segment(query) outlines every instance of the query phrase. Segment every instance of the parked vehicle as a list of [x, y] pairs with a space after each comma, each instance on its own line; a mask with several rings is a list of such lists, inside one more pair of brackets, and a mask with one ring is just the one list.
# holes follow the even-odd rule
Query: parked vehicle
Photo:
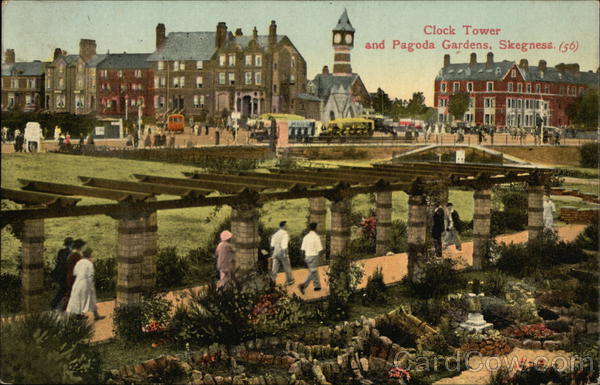
[[167, 117], [166, 126], [166, 130], [170, 132], [174, 132], [183, 133], [185, 124], [184, 116], [181, 114], [172, 114]]
[[373, 120], [362, 118], [343, 118], [329, 121], [324, 129], [319, 136], [373, 136], [375, 124]]

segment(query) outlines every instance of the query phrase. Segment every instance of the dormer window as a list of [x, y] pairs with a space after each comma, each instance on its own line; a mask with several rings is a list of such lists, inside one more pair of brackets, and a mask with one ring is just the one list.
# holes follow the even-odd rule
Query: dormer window
[[501, 69], [500, 67], [496, 67], [496, 74], [498, 77], [501, 73]]
[[516, 78], [516, 69], [512, 69], [511, 72], [511, 78]]

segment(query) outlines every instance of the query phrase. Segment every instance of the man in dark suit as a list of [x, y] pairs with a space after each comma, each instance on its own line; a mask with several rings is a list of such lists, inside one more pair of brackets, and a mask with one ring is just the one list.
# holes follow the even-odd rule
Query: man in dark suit
[[68, 236], [63, 243], [63, 248], [59, 250], [56, 259], [55, 266], [51, 274], [52, 278], [58, 284], [58, 289], [56, 294], [51, 303], [51, 307], [54, 309], [63, 309], [64, 307], [62, 301], [64, 299], [66, 292], [66, 269], [67, 259], [70, 254], [74, 239]]
[[436, 202], [436, 208], [433, 215], [432, 236], [435, 248], [435, 253], [437, 257], [442, 257], [442, 235], [444, 231], [445, 225], [444, 219], [445, 219], [444, 209], [440, 202]]

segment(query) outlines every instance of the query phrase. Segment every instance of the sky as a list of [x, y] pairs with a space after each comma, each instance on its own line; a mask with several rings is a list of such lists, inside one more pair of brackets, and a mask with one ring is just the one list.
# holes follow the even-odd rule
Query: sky
[[[442, 66], [444, 54], [450, 54], [452, 63], [468, 62], [470, 53], [475, 51], [478, 61], [484, 61], [487, 53], [492, 51], [496, 61], [527, 59], [532, 66], [545, 59], [549, 67], [563, 63], [579, 63], [582, 71], [597, 70], [599, 63], [599, 13], [597, 1], [301, 1], [52, 1], [2, 0], [2, 50], [14, 48], [17, 61], [50, 60], [54, 49], [59, 47], [71, 53], [78, 53], [79, 38], [96, 39], [98, 53], [130, 53], [153, 52], [155, 47], [155, 26], [163, 22], [168, 32], [214, 31], [218, 22], [225, 21], [230, 31], [240, 28], [248, 35], [256, 25], [259, 34], [267, 34], [271, 20], [276, 20], [278, 33], [287, 35], [307, 62], [307, 75], [310, 80], [326, 66], [333, 67], [332, 30], [345, 8], [355, 31], [355, 43], [351, 58], [353, 71], [359, 74], [370, 93], [382, 88], [393, 98], [409, 99], [413, 92], [423, 91], [428, 105], [432, 105], [434, 80]], [[545, 43], [546, 47], [525, 52], [515, 48], [501, 49], [500, 40], [516, 43]], [[431, 43], [433, 47], [410, 50], [392, 47], [395, 40], [399, 43]], [[488, 48], [442, 47], [444, 40], [454, 43], [488, 43]], [[368, 49], [366, 44], [383, 43], [384, 49]], [[438, 29], [451, 35], [425, 34]], [[473, 35], [475, 28], [489, 34]], [[463, 25], [471, 25], [468, 35]], [[498, 35], [489, 35], [493, 29]]]

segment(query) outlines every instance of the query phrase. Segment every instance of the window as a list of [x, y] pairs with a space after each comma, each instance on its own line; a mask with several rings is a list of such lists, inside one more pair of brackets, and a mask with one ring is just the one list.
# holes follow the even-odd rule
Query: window
[[506, 102], [506, 106], [507, 108], [511, 108], [512, 106], [512, 100], [509, 98], [507, 98]]
[[142, 71], [138, 69], [139, 70], [135, 70], [134, 74], [136, 78], [141, 78], [142, 76]]
[[60, 64], [59, 67], [59, 71], [60, 73], [64, 73], [64, 68], [65, 68], [64, 64]]
[[145, 107], [145, 102], [144, 97], [140, 96], [137, 102], [139, 107], [140, 106]]
[[184, 70], [186, 69], [186, 65], [184, 61], [180, 62], [179, 66], [179, 70]]
[[530, 83], [527, 83], [526, 86], [526, 93], [531, 93], [532, 88]]
[[545, 85], [544, 88], [544, 93], [546, 93], [546, 94], [550, 92], [550, 88], [549, 85]]
[[293, 85], [295, 81], [295, 76], [294, 74], [290, 74], [290, 81]]
[[83, 65], [84, 64], [80, 63], [78, 65], [78, 72], [83, 72]]
[[513, 84], [514, 83], [510, 82], [507, 84], [507, 88], [508, 92], [513, 92]]
[[446, 107], [448, 102], [448, 99], [440, 99], [439, 102], [439, 106], [442, 107]]
[[59, 81], [59, 87], [60, 89], [64, 89], [65, 87], [65, 85], [64, 78], [60, 78]]
[[469, 92], [473, 92], [473, 84], [472, 82], [468, 82], [467, 85], [467, 91]]
[[579, 94], [580, 96], [584, 94], [584, 89], [585, 88], [581, 87], [579, 89]]
[[203, 69], [203, 61], [201, 60], [197, 61], [196, 62], [196, 69]]
[[536, 84], [535, 87], [535, 93], [539, 93], [541, 92], [541, 88], [540, 84]]
[[159, 88], [160, 80], [161, 79], [157, 76], [155, 76], [154, 79], [154, 88]]
[[28, 79], [27, 84], [28, 82], [28, 88], [33, 89], [35, 89], [36, 85], [36, 80], [34, 79]]
[[30, 105], [33, 104], [33, 99], [32, 95], [27, 94], [25, 97], [25, 101], [26, 105]]
[[453, 92], [459, 92], [460, 88], [460, 83], [458, 82], [454, 82], [453, 85]]
[[443, 81], [440, 85], [440, 91], [442, 92], [446, 92], [446, 83], [444, 82]]
[[179, 70], [179, 61], [174, 61], [173, 64], [173, 70], [175, 71]]
[[52, 88], [52, 79], [53, 78], [49, 77], [48, 76], [46, 84], [46, 88]]
[[107, 70], [103, 70], [101, 71], [101, 75], [103, 78], [107, 78], [108, 76], [108, 72]]
[[226, 76], [224, 72], [220, 72], [219, 75], [219, 84], [225, 84], [225, 76]]
[[[255, 66], [262, 66], [262, 55], [256, 55], [255, 58]], [[275, 65], [275, 70], [276, 68], [276, 63]]]
[[255, 73], [255, 84], [259, 85], [262, 84], [262, 73], [260, 71]]
[[245, 65], [247, 66], [251, 66], [252, 64], [252, 55], [245, 55]]
[[236, 58], [235, 54], [229, 54], [228, 57], [228, 65], [231, 66], [235, 66], [236, 64]]
[[163, 75], [160, 79], [160, 86], [162, 87], [166, 87], [166, 77], [164, 76]]
[[223, 54], [219, 56], [219, 65], [221, 66], [225, 66], [226, 62], [226, 55]]
[[522, 91], [522, 83], [518, 83], [517, 86], [517, 92], [521, 93]]
[[106, 102], [106, 108], [110, 108], [112, 107], [112, 103], [111, 99], [107, 99]]
[[245, 84], [247, 85], [252, 84], [252, 73], [250, 72], [245, 72]]
[[159, 106], [159, 96], [154, 96], [154, 108], [158, 108]]
[[294, 56], [292, 56], [291, 61], [291, 68], [295, 68], [296, 64], [296, 60]]
[[475, 98], [469, 98], [469, 108], [472, 108], [475, 104]]
[[118, 71], [118, 76], [119, 78], [123, 78], [123, 71], [121, 70]]
[[196, 82], [197, 88], [202, 88], [203, 86], [203, 77], [201, 76], [197, 76], [196, 78]]
[[228, 73], [228, 82], [230, 85], [234, 85], [235, 83], [235, 73]]
[[83, 80], [82, 78], [78, 78], [77, 81], [77, 87], [78, 89], [82, 89], [83, 87]]
[[162, 61], [158, 61], [158, 70], [163, 70], [164, 68], [164, 62]]
[[165, 105], [165, 97], [163, 96], [160, 97], [159, 107], [164, 107]]
[[178, 88], [179, 86], [179, 77], [174, 77], [173, 80], [173, 86], [174, 88]]
[[185, 78], [186, 77], [182, 76], [180, 78], [180, 87], [183, 88], [185, 87]]
[[559, 89], [559, 94], [563, 95], [565, 92], [564, 86], [561, 86]]
[[516, 78], [516, 69], [513, 69], [511, 72], [511, 78]]
[[486, 85], [486, 91], [488, 91], [489, 92], [494, 90], [494, 83], [492, 82], [487, 82]]
[[18, 79], [11, 79], [11, 88], [19, 88], [19, 83]]
[[484, 107], [487, 108], [493, 108], [494, 106], [494, 98], [484, 98]]

